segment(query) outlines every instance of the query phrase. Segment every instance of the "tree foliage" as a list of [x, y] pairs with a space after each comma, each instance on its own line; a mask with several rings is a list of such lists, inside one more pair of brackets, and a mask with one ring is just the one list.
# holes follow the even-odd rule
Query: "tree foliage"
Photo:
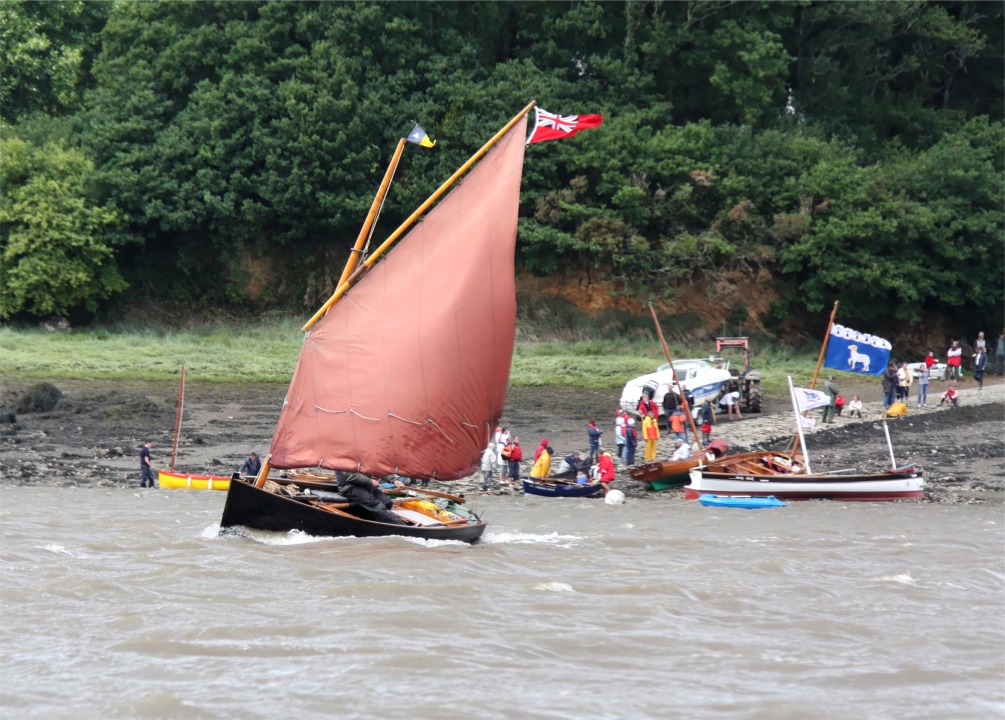
[[116, 266], [114, 247], [109, 243], [122, 221], [120, 214], [96, 200], [87, 186], [93, 175], [93, 165], [79, 151], [63, 149], [54, 145], [36, 149], [19, 138], [0, 140], [0, 180], [3, 186], [0, 204], [0, 317], [10, 317], [24, 312], [36, 316], [63, 315], [80, 306], [95, 311], [98, 301], [125, 289], [126, 285]]
[[93, 163], [99, 207], [120, 214], [138, 245], [107, 243], [140, 293], [145, 264], [160, 270], [147, 289], [207, 303], [292, 302], [328, 288], [354, 238], [397, 139], [419, 121], [439, 143], [433, 151], [410, 147], [398, 172], [377, 233], [395, 226], [503, 122], [532, 97], [552, 112], [604, 112], [605, 125], [573, 140], [532, 146], [526, 155], [518, 255], [526, 271], [549, 275], [574, 270], [617, 279], [624, 292], [647, 297], [673, 294], [693, 276], [720, 272], [767, 273], [799, 290], [788, 306], [816, 312], [840, 295], [846, 309], [876, 329], [938, 311], [997, 318], [1005, 297], [1002, 282], [1003, 7], [1000, 3], [900, 1], [881, 3], [683, 1], [534, 3], [463, 3], [375, 2], [343, 3], [231, 2], [7, 3], [3, 7], [2, 49], [4, 117], [26, 138], [33, 113], [70, 114], [75, 128], [66, 142]]

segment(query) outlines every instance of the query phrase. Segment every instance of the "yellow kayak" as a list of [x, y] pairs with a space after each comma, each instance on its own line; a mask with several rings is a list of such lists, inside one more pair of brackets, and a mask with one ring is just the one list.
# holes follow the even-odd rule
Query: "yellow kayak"
[[159, 470], [159, 484], [160, 488], [176, 489], [222, 490], [226, 491], [230, 488], [231, 477], [191, 474], [178, 471], [171, 471]]

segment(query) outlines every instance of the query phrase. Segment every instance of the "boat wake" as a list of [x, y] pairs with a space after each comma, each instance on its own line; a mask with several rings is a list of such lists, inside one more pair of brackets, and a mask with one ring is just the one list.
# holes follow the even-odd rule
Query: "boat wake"
[[481, 544], [547, 544], [567, 547], [582, 539], [580, 536], [570, 535], [560, 535], [556, 532], [545, 534], [526, 533], [518, 531], [500, 532], [494, 532], [490, 530], [481, 540]]

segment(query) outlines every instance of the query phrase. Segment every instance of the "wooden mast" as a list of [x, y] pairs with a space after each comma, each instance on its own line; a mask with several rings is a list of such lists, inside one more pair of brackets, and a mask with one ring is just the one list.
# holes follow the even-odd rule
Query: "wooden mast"
[[476, 162], [528, 112], [534, 107], [537, 101], [532, 101], [476, 152], [446, 181], [369, 256], [336, 290], [335, 292], [303, 327], [301, 331], [306, 332], [342, 297], [352, 284], [384, 254], [396, 240], [410, 228], [412, 224]]
[[182, 415], [183, 413], [185, 379], [185, 364], [182, 365], [181, 375], [176, 413], [176, 419], [174, 429], [174, 436], [170, 466], [170, 470], [174, 472], [178, 444], [179, 440]]
[[830, 332], [834, 322], [838, 308], [839, 301], [835, 301], [826, 331], [812, 380], [810, 385], [810, 389], [814, 389], [825, 354], [829, 339]]
[[372, 226], [386, 195], [386, 191], [395, 172], [407, 139], [400, 139], [380, 185], [358, 236], [336, 287], [340, 287], [347, 279], [356, 267], [363, 253], [363, 249], [371, 234]]
[[688, 404], [685, 391], [681, 386], [672, 362], [671, 356], [655, 311], [651, 302], [648, 306], [655, 325], [657, 334], [661, 344], [664, 353], [669, 363], [674, 383], [676, 384], [682, 407], [690, 425], [696, 441], [700, 437]]

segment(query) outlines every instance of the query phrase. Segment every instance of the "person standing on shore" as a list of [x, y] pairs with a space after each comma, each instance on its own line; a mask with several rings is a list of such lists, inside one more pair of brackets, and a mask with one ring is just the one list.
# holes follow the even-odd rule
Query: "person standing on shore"
[[823, 423], [832, 423], [835, 415], [836, 403], [836, 399], [838, 392], [835, 382], [835, 375], [830, 375], [824, 386], [824, 391], [829, 395], [829, 403], [824, 407], [823, 418]]
[[598, 479], [602, 487], [605, 496], [610, 490], [610, 483], [616, 479], [616, 474], [612, 458], [609, 452], [603, 452], [598, 459]]
[[995, 372], [999, 375], [1005, 375], [1005, 332], [999, 333], [999, 334], [995, 347]]
[[977, 338], [974, 342], [973, 346], [975, 356], [978, 351], [980, 351], [987, 353], [987, 349], [985, 335], [984, 331], [980, 331]]
[[615, 428], [615, 437], [618, 459], [624, 459], [625, 441], [626, 418], [622, 409], [617, 407], [616, 411]]
[[596, 420], [591, 418], [588, 424], [589, 461], [589, 464], [592, 465], [594, 461], [599, 455], [599, 451], [602, 432], [596, 425]]
[[961, 365], [962, 349], [957, 340], [953, 340], [951, 346], [947, 352], [947, 380], [955, 380], [962, 379], [962, 370]]
[[510, 477], [513, 484], [518, 485], [520, 481], [520, 464], [522, 460], [522, 450], [520, 446], [518, 437], [514, 437], [509, 446], [508, 467]]
[[140, 487], [145, 489], [149, 480], [149, 487], [154, 489], [155, 485], [154, 477], [155, 470], [152, 464], [151, 449], [153, 445], [152, 440], [146, 440], [140, 450], [141, 483]]
[[890, 360], [882, 378], [882, 385], [884, 396], [884, 409], [888, 409], [895, 401], [895, 395], [897, 387], [897, 371], [896, 364]]
[[662, 410], [666, 418], [668, 429], [670, 425], [670, 419], [673, 413], [679, 407], [679, 399], [674, 388], [669, 386], [667, 392], [664, 394], [662, 402]]
[[483, 473], [482, 491], [487, 491], [491, 484], [493, 473], [496, 467], [496, 450], [494, 442], [489, 442], [486, 448], [483, 452], [481, 460], [481, 469]]
[[919, 370], [918, 377], [919, 387], [918, 385], [917, 407], [925, 407], [927, 404], [927, 394], [931, 373], [929, 366], [924, 366]]
[[973, 357], [973, 374], [974, 378], [978, 383], [978, 390], [982, 392], [984, 377], [988, 362], [988, 357], [983, 348], [979, 348]]
[[706, 399], [698, 410], [701, 421], [702, 442], [706, 447], [711, 441], [711, 431], [712, 427], [715, 423], [715, 415], [710, 401]]
[[501, 479], [506, 474], [507, 462], [502, 453], [503, 449], [508, 445], [511, 434], [507, 427], [502, 427], [495, 440], [496, 454], [496, 463], [498, 467], [498, 472]]
[[645, 443], [644, 460], [647, 462], [652, 462], [656, 460], [657, 450], [657, 444], [660, 434], [658, 423], [654, 412], [648, 412], [643, 421], [643, 436]]
[[624, 460], [629, 467], [634, 464], [635, 455], [638, 442], [638, 434], [635, 428], [635, 420], [632, 418], [628, 418], [625, 433], [625, 453]]
[[687, 425], [684, 412], [679, 408], [672, 413], [670, 420], [670, 429], [673, 433], [675, 438], [683, 440], [686, 444], [687, 440]]
[[902, 362], [897, 371], [897, 386], [896, 399], [904, 403], [909, 397], [910, 387], [913, 381], [912, 373], [907, 366], [906, 362]]

